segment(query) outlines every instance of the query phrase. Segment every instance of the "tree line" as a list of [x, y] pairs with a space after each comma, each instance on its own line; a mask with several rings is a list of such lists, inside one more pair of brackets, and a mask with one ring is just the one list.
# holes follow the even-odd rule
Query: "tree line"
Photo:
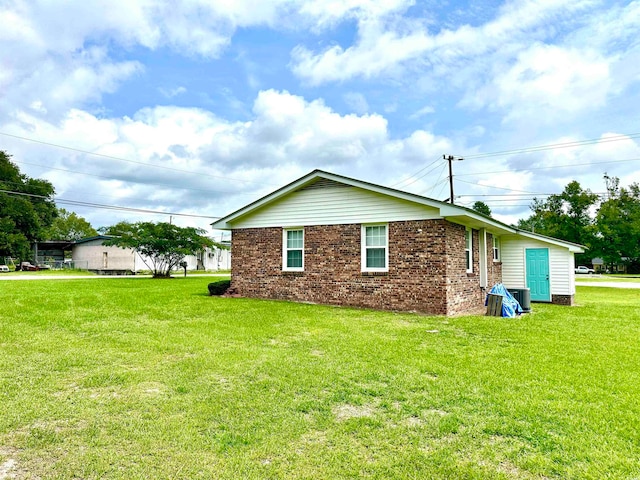
[[619, 178], [605, 174], [604, 179], [606, 191], [602, 197], [582, 187], [579, 182], [573, 181], [566, 185], [562, 193], [552, 195], [545, 199], [534, 198], [531, 208], [532, 213], [529, 217], [518, 222], [517, 227], [526, 230], [586, 246], [588, 250], [583, 254], [576, 255], [576, 264], [591, 264], [592, 258], [601, 257], [605, 266], [612, 268], [618, 265], [626, 265], [628, 273], [640, 273], [640, 187], [636, 182], [627, 187], [621, 187]]
[[[640, 273], [640, 187], [636, 182], [627, 187], [620, 186], [619, 178], [605, 174], [606, 193], [603, 198], [582, 187], [578, 181], [571, 181], [560, 194], [555, 194], [544, 199], [534, 198], [530, 207], [533, 214], [517, 223], [517, 228], [583, 245], [588, 248], [587, 252], [576, 256], [577, 264], [591, 264], [592, 258], [601, 257], [607, 266], [626, 265], [629, 272]], [[8, 256], [20, 259], [30, 258], [31, 244], [36, 241], [49, 240], [75, 240], [97, 235], [97, 231], [84, 219], [55, 205], [53, 184], [45, 180], [34, 179], [22, 174], [6, 152], [0, 150], [0, 259]], [[101, 228], [100, 232], [117, 236], [111, 243], [127, 247], [151, 251], [176, 248], [181, 249], [168, 262], [173, 265], [181, 253], [211, 244], [199, 229], [182, 230], [178, 227], [144, 222], [133, 224], [123, 222], [114, 226]], [[168, 241], [150, 247], [149, 242], [159, 235], [181, 240], [174, 245]], [[482, 202], [476, 202], [473, 208], [483, 214], [491, 215], [489, 207]], [[137, 242], [141, 240], [148, 243], [144, 246]]]

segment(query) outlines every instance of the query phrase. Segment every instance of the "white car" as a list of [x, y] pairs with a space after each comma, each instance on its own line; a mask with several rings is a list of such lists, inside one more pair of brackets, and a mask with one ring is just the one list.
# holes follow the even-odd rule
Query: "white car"
[[575, 273], [578, 274], [591, 274], [595, 273], [594, 269], [586, 267], [587, 266], [579, 266], [575, 268]]
[[10, 271], [9, 267], [6, 265], [0, 265], [0, 272], [5, 273]]

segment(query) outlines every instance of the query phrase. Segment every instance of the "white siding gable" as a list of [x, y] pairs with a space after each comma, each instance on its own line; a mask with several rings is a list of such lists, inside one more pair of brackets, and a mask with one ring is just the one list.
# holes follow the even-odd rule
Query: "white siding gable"
[[441, 218], [437, 209], [397, 198], [346, 185], [327, 185], [322, 187], [308, 188], [295, 191], [278, 200], [235, 220], [233, 224], [233, 228], [251, 228], [289, 226], [327, 225], [368, 223]]

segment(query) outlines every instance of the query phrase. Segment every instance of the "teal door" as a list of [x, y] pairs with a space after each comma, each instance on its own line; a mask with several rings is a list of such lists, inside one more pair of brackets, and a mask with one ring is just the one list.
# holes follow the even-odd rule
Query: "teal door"
[[530, 290], [531, 301], [551, 301], [549, 275], [549, 251], [545, 248], [533, 248], [531, 249], [526, 249], [526, 278], [527, 286]]

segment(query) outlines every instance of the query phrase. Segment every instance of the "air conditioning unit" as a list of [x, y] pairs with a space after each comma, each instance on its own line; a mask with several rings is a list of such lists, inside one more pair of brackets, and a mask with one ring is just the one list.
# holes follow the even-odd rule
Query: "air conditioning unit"
[[531, 313], [531, 305], [530, 288], [511, 288], [507, 287], [507, 289], [518, 302], [522, 308], [524, 313]]

